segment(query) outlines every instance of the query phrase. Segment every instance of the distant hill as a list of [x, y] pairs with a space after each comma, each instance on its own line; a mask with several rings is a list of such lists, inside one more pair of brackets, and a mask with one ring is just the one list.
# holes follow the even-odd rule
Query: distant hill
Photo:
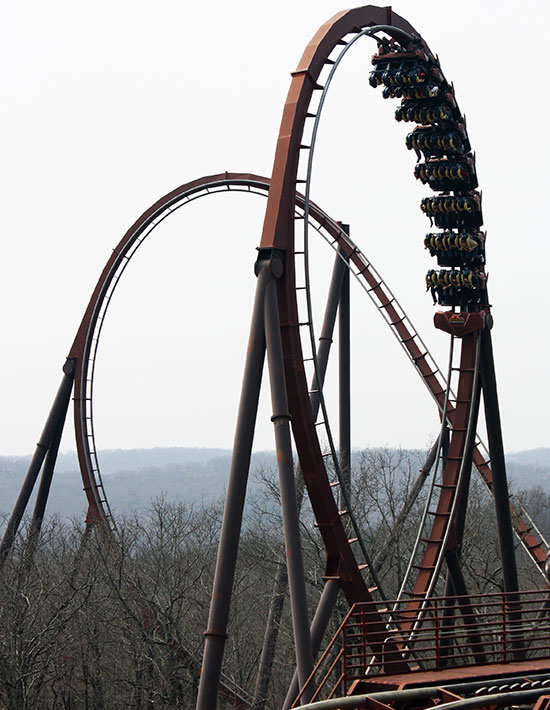
[[[150, 449], [106, 449], [99, 452], [101, 470], [104, 475], [114, 474], [124, 470], [136, 471], [150, 467], [159, 468], [174, 466], [185, 466], [208, 462], [217, 459], [226, 459], [232, 454], [229, 449], [212, 448], [159, 447]], [[59, 453], [56, 469], [59, 473], [79, 470], [76, 452]]]
[[[163, 496], [174, 502], [208, 503], [222, 498], [225, 493], [230, 463], [231, 451], [226, 449], [174, 447], [170, 448], [101, 450], [99, 456], [102, 474], [110, 505], [115, 513], [146, 509], [152, 499]], [[64, 517], [76, 516], [81, 520], [85, 514], [86, 506], [75, 452], [59, 454], [48, 507], [48, 514], [59, 514]], [[508, 475], [514, 490], [529, 489], [539, 486], [550, 493], [550, 447], [510, 453], [507, 457]], [[0, 513], [9, 513], [15, 501], [31, 457], [0, 456]], [[257, 473], [264, 467], [276, 469], [275, 452], [260, 452], [253, 455], [249, 487], [253, 491], [259, 487]]]
[[[174, 502], [211, 502], [224, 496], [229, 472], [231, 451], [222, 449], [192, 448], [175, 448], [167, 448], [100, 451], [98, 455], [104, 484], [113, 513], [146, 509], [153, 499], [163, 496]], [[81, 518], [85, 515], [86, 507], [76, 454], [72, 452], [59, 455], [48, 504], [48, 514], [59, 514], [64, 517], [77, 516]], [[9, 513], [16, 499], [30, 460], [29, 456], [20, 457], [0, 456], [0, 513]], [[257, 486], [256, 473], [266, 466], [275, 466], [275, 456], [273, 452], [258, 452], [252, 456], [250, 486], [252, 490]]]
[[550, 448], [539, 448], [535, 449], [517, 452], [513, 452], [507, 455], [507, 468], [509, 478], [514, 489], [526, 489], [539, 486], [547, 492], [550, 492]]

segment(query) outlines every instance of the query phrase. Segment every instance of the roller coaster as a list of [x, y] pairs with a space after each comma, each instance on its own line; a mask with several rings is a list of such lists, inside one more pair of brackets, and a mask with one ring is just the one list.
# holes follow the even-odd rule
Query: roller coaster
[[[37, 534], [42, 523], [64, 424], [72, 394], [77, 453], [88, 507], [87, 524], [116, 537], [117, 529], [102, 481], [94, 431], [94, 373], [101, 333], [113, 294], [132, 257], [160, 223], [192, 201], [240, 191], [267, 199], [264, 226], [254, 268], [257, 280], [229, 480], [202, 663], [196, 710], [215, 709], [219, 693], [243, 708], [254, 703], [222, 678], [222, 664], [260, 390], [266, 356], [270, 383], [297, 671], [283, 707], [332, 708], [473, 708], [523, 706], [541, 709], [550, 704], [550, 596], [546, 569], [548, 543], [517, 498], [508, 491], [491, 337], [493, 324], [486, 272], [486, 236], [474, 156], [452, 84], [445, 78], [438, 59], [415, 29], [389, 8], [368, 6], [338, 13], [316, 32], [294, 72], [283, 114], [271, 178], [239, 173], [225, 173], [200, 178], [176, 188], [145, 211], [118, 243], [100, 275], [63, 368], [62, 380], [0, 545], [0, 562], [6, 561], [35, 485], [38, 489], [30, 527]], [[350, 237], [348, 229], [323, 211], [310, 197], [316, 140], [327, 93], [343, 58], [363, 37], [377, 44], [368, 83], [388, 100], [398, 100], [395, 120], [412, 124], [405, 145], [418, 156], [414, 177], [432, 191], [419, 205], [431, 225], [422, 245], [438, 263], [419, 282], [445, 310], [435, 312], [434, 323], [449, 339], [449, 368], [442, 372], [385, 280]], [[387, 599], [352, 507], [349, 489], [351, 446], [350, 431], [349, 292], [351, 276], [367, 294], [432, 397], [442, 426], [411, 496], [431, 477], [421, 522], [397, 599]], [[461, 561], [471, 470], [475, 469], [494, 498], [502, 569], [502, 593], [479, 596], [468, 592]], [[303, 480], [326, 552], [323, 590], [314, 617], [309, 619], [301, 546], [296, 480]], [[334, 266], [319, 338], [312, 313], [309, 245], [313, 234], [323, 239], [334, 251]], [[339, 354], [338, 443], [333, 435], [324, 384], [337, 318]], [[540, 590], [522, 590], [518, 578], [515, 536], [541, 574]], [[334, 638], [322, 641], [340, 593], [350, 608]], [[482, 397], [487, 431], [487, 445], [476, 433]], [[269, 678], [268, 652], [259, 663], [258, 688]]]

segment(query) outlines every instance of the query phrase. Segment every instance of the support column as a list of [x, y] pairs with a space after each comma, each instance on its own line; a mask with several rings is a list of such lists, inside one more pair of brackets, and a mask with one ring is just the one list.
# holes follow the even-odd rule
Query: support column
[[[335, 580], [327, 580], [317, 606], [310, 630], [313, 655], [314, 659], [317, 656], [337, 598], [340, 588], [339, 583]], [[288, 692], [283, 705], [283, 710], [288, 710], [292, 705], [299, 691], [297, 672], [295, 672]]]
[[301, 541], [294, 475], [289, 414], [286, 388], [277, 297], [275, 281], [271, 281], [267, 286], [265, 297], [265, 330], [273, 414], [272, 419], [274, 427], [283, 520], [284, 536], [297, 667], [300, 689], [304, 685], [312, 670], [313, 664]]
[[[324, 381], [327, 368], [329, 355], [333, 339], [333, 333], [342, 292], [345, 274], [349, 272], [345, 262], [336, 254], [325, 309], [324, 317], [320, 335], [317, 357], [320, 383], [322, 388]], [[310, 399], [314, 421], [315, 420], [320, 406], [319, 385], [314, 377], [312, 383]]]
[[58, 424], [53, 434], [51, 443], [45, 458], [44, 464], [31, 521], [31, 533], [35, 537], [39, 534], [44, 516], [58, 453], [66, 417], [66, 413], [70, 400], [70, 390], [66, 409], [61, 411]]
[[227, 626], [246, 491], [265, 355], [264, 304], [266, 286], [272, 278], [268, 263], [260, 262], [257, 272], [258, 278], [240, 400], [220, 539], [207, 629], [205, 633], [205, 645], [196, 708], [200, 710], [213, 710], [216, 706], [225, 642], [227, 635]]
[[521, 626], [521, 607], [518, 593], [519, 587], [514, 545], [514, 535], [511, 515], [499, 408], [491, 333], [489, 329], [483, 329], [481, 337], [481, 372], [487, 433], [492, 473], [492, 492], [494, 497], [502, 567], [504, 591], [508, 593], [506, 601], [507, 614], [511, 628], [510, 635], [514, 659], [519, 660], [525, 657], [524, 642], [521, 637], [521, 631], [516, 629]]
[[63, 377], [34, 453], [18, 496], [5, 530], [0, 546], [0, 569], [3, 564], [10, 550], [18, 530], [19, 526], [46, 455], [51, 446], [57, 430], [62, 427], [68, 407], [74, 379], [74, 359], [67, 359], [63, 367]]
[[[284, 562], [279, 562], [276, 572], [262, 650], [255, 687], [253, 705], [253, 710], [264, 710], [272, 668], [281, 616], [288, 583], [287, 569]], [[317, 353], [317, 360], [320, 388], [315, 373], [312, 378], [310, 400], [314, 420], [316, 419], [320, 405], [320, 397], [319, 390], [323, 385], [327, 368], [339, 303], [342, 291], [342, 285], [345, 274], [349, 272], [345, 262], [336, 253], [325, 309]], [[298, 514], [300, 511], [304, 488], [304, 484], [299, 462], [296, 468], [295, 479], [296, 483]], [[316, 655], [315, 645], [313, 641], [313, 659]], [[295, 673], [296, 683], [297, 688], [297, 677]]]
[[514, 535], [510, 509], [508, 488], [498, 398], [491, 335], [490, 330], [485, 329], [481, 331], [481, 373], [486, 423], [492, 474], [492, 491], [495, 503], [503, 576], [503, 584], [505, 592], [514, 592], [519, 590], [514, 544]]

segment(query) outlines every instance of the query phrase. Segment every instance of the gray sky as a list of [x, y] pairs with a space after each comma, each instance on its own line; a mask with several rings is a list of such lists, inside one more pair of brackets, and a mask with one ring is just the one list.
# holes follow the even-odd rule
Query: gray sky
[[[2, 262], [0, 454], [32, 452], [59, 382], [62, 365], [100, 271], [113, 248], [133, 221], [164, 193], [194, 178], [227, 170], [270, 174], [281, 113], [292, 72], [315, 30], [343, 6], [334, 1], [260, 3], [248, 1], [197, 3], [165, 1], [31, 2], [3, 3], [0, 49], [3, 72], [0, 107], [3, 143], [0, 174], [3, 209]], [[550, 238], [545, 212], [550, 161], [547, 122], [545, 37], [536, 36], [537, 25], [547, 29], [550, 9], [543, 1], [507, 2], [408, 0], [393, 7], [416, 27], [439, 57], [467, 119], [483, 195], [491, 299], [494, 306], [494, 346], [507, 451], [548, 445], [546, 402], [550, 396], [547, 356], [549, 332], [545, 319]], [[266, 201], [244, 196], [208, 198], [187, 208], [151, 237], [131, 265], [113, 300], [99, 352], [95, 404], [97, 443], [100, 448], [167, 446], [231, 446], [254, 283], [252, 268]], [[346, 56], [329, 95], [315, 162], [312, 197], [332, 216], [350, 223], [354, 239], [385, 277], [442, 367], [446, 364], [447, 337], [433, 328], [431, 299], [424, 291], [424, 272], [433, 265], [421, 245], [429, 224], [417, 207], [426, 190], [412, 176], [415, 159], [403, 146], [407, 129], [391, 119], [396, 103], [385, 102], [367, 83], [374, 43], [365, 39]], [[354, 293], [354, 445], [425, 446], [437, 430], [437, 415], [427, 392], [365, 296]], [[264, 396], [256, 448], [272, 448], [268, 407]], [[332, 255], [320, 253], [315, 304], [320, 304]], [[61, 446], [75, 448], [70, 431]]]

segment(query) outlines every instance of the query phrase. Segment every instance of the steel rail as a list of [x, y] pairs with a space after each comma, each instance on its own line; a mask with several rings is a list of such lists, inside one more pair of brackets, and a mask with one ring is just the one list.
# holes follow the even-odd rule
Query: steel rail
[[[323, 66], [332, 61], [329, 56], [338, 44], [347, 44], [345, 37], [360, 33], [364, 28], [376, 25], [393, 25], [409, 34], [415, 32], [411, 25], [388, 9], [367, 6], [338, 14], [321, 27], [306, 49], [294, 73], [284, 110], [276, 152], [260, 248], [283, 250], [289, 258], [295, 250], [293, 213], [300, 155], [306, 118], [311, 115], [309, 108], [314, 91], [322, 87], [317, 83]], [[295, 290], [295, 263], [287, 257], [287, 266], [279, 292], [283, 345], [288, 363], [287, 374], [287, 387], [293, 422], [294, 436], [306, 483], [312, 504], [323, 515], [336, 520], [333, 498], [323, 482], [327, 478], [322, 454], [308, 402]], [[351, 560], [337, 553], [345, 543], [339, 534], [333, 536], [336, 547], [331, 549], [325, 536], [328, 560], [327, 573], [350, 580], [350, 584], [343, 584], [343, 590], [349, 602], [357, 601], [356, 594], [365, 595], [365, 589]]]
[[[459, 489], [462, 481], [467, 474], [465, 463], [467, 459], [464, 449], [473, 433], [477, 424], [471, 404], [480, 375], [479, 371], [481, 339], [478, 335], [474, 347], [474, 372], [470, 386], [472, 395], [470, 399], [466, 430], [464, 433], [460, 431], [454, 432], [451, 441], [451, 448], [453, 444], [453, 440], [456, 435], [461, 437], [459, 444], [462, 454], [453, 488], [449, 493], [450, 506], [440, 497], [436, 514], [440, 516], [447, 515], [443, 522], [442, 542], [436, 544], [435, 560], [430, 560], [434, 565], [426, 566], [425, 561], [429, 554], [429, 542], [427, 546], [421, 566], [427, 570], [428, 583], [427, 588], [421, 587], [425, 598], [419, 603], [417, 593], [409, 602], [409, 608], [418, 612], [410, 630], [411, 634], [407, 639], [407, 644], [412, 640], [412, 636], [420, 624], [425, 609], [426, 599], [433, 594], [439, 573], [443, 563], [445, 553], [451, 532], [459, 497], [455, 494]], [[463, 357], [469, 354], [463, 346]], [[404, 592], [404, 584], [399, 592], [401, 597]], [[402, 627], [411, 626], [405, 622]], [[469, 343], [465, 338], [464, 347]], [[434, 527], [436, 524], [437, 518], [434, 518]], [[430, 540], [433, 546], [435, 541]]]
[[449, 398], [451, 387], [451, 377], [453, 368], [454, 346], [454, 337], [451, 335], [449, 354], [447, 385], [445, 392], [445, 399], [442, 411], [440, 434], [438, 438], [435, 462], [435, 467], [430, 484], [421, 519], [407, 568], [397, 596], [397, 600], [401, 599], [406, 587], [417, 553], [424, 532], [424, 528], [427, 520], [436, 483], [444, 437], [447, 424], [447, 414], [449, 403]]
[[[76, 359], [75, 392], [75, 409], [74, 414], [78, 456], [85, 490], [88, 499], [90, 520], [112, 521], [101, 478], [95, 445], [95, 436], [93, 428], [93, 385], [96, 354], [104, 318], [117, 283], [134, 253], [154, 228], [175, 210], [200, 196], [210, 194], [217, 189], [228, 192], [226, 173], [193, 181], [169, 193], [158, 201], [133, 224], [116, 247], [104, 268], [93, 293], [70, 351]], [[233, 174], [231, 182], [249, 192], [256, 188], [255, 182], [260, 185], [260, 190], [266, 190], [265, 179], [257, 179], [247, 174]]]
[[[279, 248], [291, 253], [294, 246], [294, 225], [291, 218], [292, 199], [297, 182], [301, 151], [305, 148], [310, 149], [310, 159], [306, 183], [306, 191], [311, 180], [311, 155], [314, 143], [310, 146], [303, 144], [306, 118], [313, 116], [317, 123], [327, 87], [318, 84], [320, 74], [325, 64], [334, 62], [329, 56], [338, 44], [351, 45], [367, 25], [383, 24], [380, 20], [384, 10], [370, 6], [341, 13], [330, 20], [320, 29], [308, 46], [297, 69], [294, 73], [284, 111], [275, 158], [272, 179], [261, 245], [265, 248]], [[287, 270], [285, 289], [280, 288], [281, 312], [289, 312], [288, 358], [293, 361], [294, 381], [289, 383], [289, 389], [295, 393], [298, 407], [303, 413], [304, 407], [303, 377], [300, 372], [301, 344], [292, 329], [297, 326], [294, 286], [295, 278], [294, 269]], [[541, 568], [544, 556], [542, 546], [531, 534], [527, 525], [523, 531], [516, 526], [516, 531], [522, 543], [537, 564]], [[492, 481], [486, 461], [476, 448], [473, 455], [474, 462], [486, 483], [491, 488]], [[421, 367], [426, 364], [419, 362], [426, 353], [411, 353], [413, 360], [428, 384], [436, 373]], [[386, 25], [402, 28], [404, 21], [386, 8]], [[310, 110], [313, 92], [321, 88], [323, 93], [316, 113]], [[441, 394], [444, 389], [439, 382], [439, 387], [431, 389], [442, 409]], [[406, 22], [406, 31], [414, 33], [431, 57], [434, 57], [425, 43]], [[312, 461], [317, 460], [313, 467], [321, 465], [314, 447], [308, 451]], [[308, 436], [305, 430], [296, 435], [297, 440], [307, 441]], [[449, 417], [451, 426], [456, 415], [453, 410]], [[357, 35], [350, 41], [345, 41], [349, 34]], [[380, 284], [371, 286], [375, 292]], [[301, 425], [306, 420], [299, 418]]]
[[[378, 28], [367, 27], [356, 33], [345, 45], [335, 60], [331, 59], [332, 66], [323, 86], [317, 108], [313, 111], [308, 104], [308, 115], [315, 116], [309, 145], [303, 144], [299, 147], [307, 150], [308, 156], [305, 185], [304, 254], [304, 265], [309, 328], [315, 373], [319, 372], [315, 349], [315, 339], [311, 299], [308, 234], [309, 230], [309, 206], [314, 155], [322, 112], [331, 82], [345, 55], [357, 41], [367, 34], [374, 34]], [[404, 579], [400, 588], [399, 597], [404, 593], [412, 570], [433, 495], [440, 458], [439, 457], [444, 430], [447, 424], [447, 414], [452, 368], [453, 338], [451, 335], [450, 366], [445, 393], [445, 399], [442, 411], [436, 469], [433, 476], [423, 516]], [[327, 436], [334, 467], [347, 508], [350, 512], [351, 521], [376, 584], [380, 586], [374, 569], [360, 536], [359, 527], [351, 511], [351, 503], [340, 470], [339, 461], [334, 444], [322, 385], [319, 385], [319, 396], [323, 422]], [[439, 543], [436, 565], [426, 578], [427, 589], [420, 589], [424, 596], [429, 596], [436, 581], [443, 560], [444, 552], [452, 518], [451, 511], [445, 535]], [[416, 588], [417, 590], [425, 566], [423, 561], [418, 569]], [[447, 496], [447, 503], [454, 509], [454, 496]], [[440, 523], [435, 516], [432, 525], [432, 530]], [[404, 32], [406, 38], [412, 41], [412, 36]], [[417, 605], [416, 600], [410, 602], [416, 609]], [[443, 500], [443, 488], [439, 498]], [[430, 534], [430, 540], [434, 539], [434, 534]], [[429, 543], [425, 548], [428, 555]], [[388, 24], [383, 27], [388, 32]], [[458, 479], [454, 482], [458, 487]], [[302, 156], [303, 151], [297, 155]]]
[[[101, 276], [78, 332], [71, 353], [77, 364], [78, 379], [75, 388], [75, 424], [80, 461], [84, 460], [88, 468], [82, 472], [89, 503], [89, 520], [99, 520], [110, 525], [110, 510], [103, 507], [107, 501], [99, 474], [99, 465], [94, 466], [92, 458], [95, 454], [93, 429], [89, 431], [89, 424], [92, 420], [93, 412], [89, 405], [93, 391], [93, 375], [98, 342], [105, 315], [117, 284], [128, 263], [148, 234], [179, 205], [184, 204], [202, 194], [212, 194], [212, 187], [228, 188], [227, 183], [246, 184], [254, 182], [252, 176], [232, 176], [224, 175], [201, 179], [174, 191], [150, 208], [128, 231], [114, 251]], [[336, 563], [342, 558], [346, 560], [346, 568], [352, 570], [352, 583], [356, 588], [350, 598], [361, 600], [371, 600], [370, 592], [364, 581], [343, 525], [338, 515], [336, 505], [326, 476], [317, 487], [324, 488], [325, 499], [329, 498], [334, 511], [315, 511], [328, 552], [330, 562], [330, 550]], [[372, 639], [376, 646], [385, 634], [383, 626], [374, 624]], [[328, 217], [314, 206], [311, 212], [321, 225], [327, 222]], [[330, 575], [330, 563], [326, 569]], [[404, 671], [407, 664], [402, 663]], [[265, 180], [263, 186], [267, 187]]]
[[[81, 355], [87, 341], [93, 343], [86, 351], [90, 355], [91, 371], [93, 375], [99, 337], [108, 305], [120, 277], [134, 252], [149, 233], [166, 217], [181, 206], [201, 196], [238, 189], [264, 195], [269, 186], [269, 180], [246, 174], [230, 174], [226, 173], [194, 181], [178, 188], [162, 198], [141, 216], [125, 235], [113, 253], [97, 285], [70, 353], [80, 364], [80, 385], [87, 378]], [[379, 274], [342, 230], [338, 224], [313, 205], [314, 227], [336, 252], [341, 245], [344, 257], [350, 258], [349, 268], [380, 312], [435, 398], [442, 389], [437, 387], [438, 379], [444, 380], [434, 360], [432, 369], [427, 364], [430, 355], [424, 345], [422, 353], [416, 343], [423, 343], [404, 312]], [[106, 520], [108, 515], [101, 515], [102, 503], [99, 495], [90, 496], [90, 485], [86, 491], [92, 512], [91, 518]], [[75, 391], [75, 415], [82, 411], [82, 399]], [[95, 481], [94, 472], [92, 468], [87, 480]], [[303, 207], [303, 198], [298, 196], [297, 205]], [[86, 453], [86, 448], [81, 446], [78, 459], [82, 460], [82, 448]], [[403, 315], [397, 316], [396, 307]], [[88, 437], [85, 441], [90, 442], [94, 437]], [[104, 299], [106, 304], [97, 304]], [[426, 366], [430, 372], [426, 376]], [[88, 420], [84, 419], [83, 428]], [[349, 544], [346, 536], [345, 545]], [[111, 281], [113, 285], [109, 292]]]
[[432, 685], [423, 687], [381, 691], [365, 694], [314, 702], [301, 706], [305, 710], [335, 710], [341, 708], [352, 708], [369, 707], [368, 702], [373, 701], [376, 708], [378, 703], [387, 704], [393, 703], [398, 699], [403, 706], [408, 702], [416, 704], [422, 701], [432, 701], [449, 693], [457, 695], [471, 693], [477, 693], [476, 698], [485, 691], [485, 696], [491, 696], [495, 694], [489, 692], [489, 688], [495, 688], [502, 694], [505, 688], [510, 688], [518, 684], [548, 691], [550, 684], [550, 676], [546, 674], [525, 674], [527, 675], [489, 678], [483, 680], [448, 684], [437, 686]]
[[[193, 181], [177, 188], [160, 199], [133, 224], [114, 250], [99, 279], [72, 346], [70, 356], [76, 359], [78, 375], [75, 391], [75, 424], [79, 460], [84, 486], [91, 512], [90, 519], [108, 520], [110, 512], [105, 510], [99, 494], [103, 488], [98, 467], [92, 467], [90, 449], [95, 453], [94, 436], [87, 428], [94, 412], [84, 408], [91, 400], [89, 396], [93, 390], [85, 390], [84, 382], [88, 385], [88, 368], [92, 366], [90, 377], [93, 385], [94, 364], [101, 331], [95, 329], [98, 319], [97, 315], [101, 314], [100, 328], [116, 284], [133, 253], [131, 249], [141, 235], [142, 239], [136, 246], [168, 215], [199, 196], [238, 189], [264, 195], [270, 186], [266, 178], [249, 174], [223, 173]], [[446, 391], [446, 380], [402, 307], [378, 272], [336, 222], [315, 206], [316, 230], [335, 252], [340, 245], [349, 259], [348, 268], [372, 301], [427, 387], [440, 410], [444, 407], [441, 395]], [[513, 509], [513, 516], [516, 533], [533, 558], [533, 548], [540, 553], [536, 561], [540, 568], [544, 566], [544, 554], [543, 545], [548, 546], [541, 534], [524, 533], [534, 528], [532, 520], [524, 521], [522, 515]], [[486, 485], [491, 476], [490, 468], [482, 452], [476, 446], [475, 463]], [[119, 266], [121, 270], [111, 291], [108, 284], [116, 277]], [[297, 196], [298, 208], [303, 202], [303, 198]], [[103, 299], [108, 302], [101, 311]]]
[[[414, 36], [385, 24], [371, 27], [366, 27], [352, 37], [343, 48], [333, 62], [329, 73], [324, 83], [319, 101], [314, 116], [313, 126], [309, 145], [302, 145], [301, 149], [306, 149], [308, 153], [304, 195], [304, 218], [303, 223], [305, 288], [307, 311], [307, 319], [315, 378], [318, 384], [318, 395], [322, 416], [322, 423], [325, 429], [326, 435], [334, 469], [347, 512], [356, 538], [373, 580], [382, 598], [386, 598], [382, 585], [363, 539], [360, 527], [355, 517], [347, 484], [342, 474], [339, 457], [334, 442], [327, 405], [325, 400], [323, 380], [320, 376], [317, 352], [311, 293], [311, 285], [309, 241], [310, 212], [312, 171], [319, 126], [326, 98], [334, 76], [343, 58], [355, 43], [364, 36], [372, 36], [381, 31], [398, 36], [407, 41], [412, 41]], [[446, 421], [444, 417], [442, 427]]]

